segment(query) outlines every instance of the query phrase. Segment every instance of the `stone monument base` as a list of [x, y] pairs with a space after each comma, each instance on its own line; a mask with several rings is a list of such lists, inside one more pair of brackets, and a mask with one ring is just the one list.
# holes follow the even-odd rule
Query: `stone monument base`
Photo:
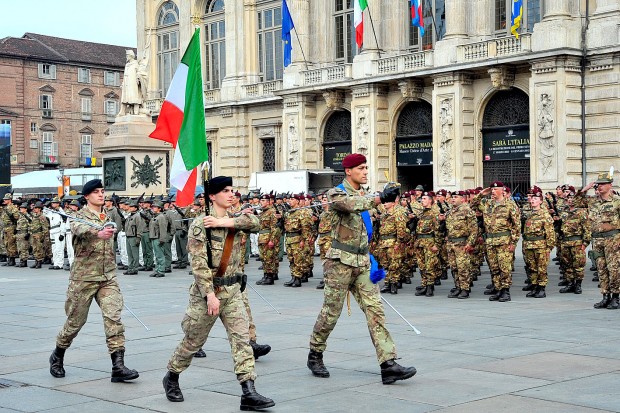
[[102, 146], [96, 149], [102, 154], [104, 183], [107, 192], [123, 196], [139, 196], [144, 193], [158, 195], [167, 194], [169, 170], [172, 154], [172, 146], [168, 143], [148, 137], [155, 127], [148, 115], [126, 115], [117, 117], [114, 124], [110, 128], [110, 134], [105, 138]]

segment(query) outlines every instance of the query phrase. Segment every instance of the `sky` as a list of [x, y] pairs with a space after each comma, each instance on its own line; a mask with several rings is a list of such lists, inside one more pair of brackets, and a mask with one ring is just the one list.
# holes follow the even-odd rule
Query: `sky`
[[72, 39], [123, 46], [137, 47], [136, 32], [136, 0], [0, 0], [0, 8], [3, 12], [2, 22], [0, 26], [0, 39], [8, 36], [15, 37], [20, 37], [27, 32]]

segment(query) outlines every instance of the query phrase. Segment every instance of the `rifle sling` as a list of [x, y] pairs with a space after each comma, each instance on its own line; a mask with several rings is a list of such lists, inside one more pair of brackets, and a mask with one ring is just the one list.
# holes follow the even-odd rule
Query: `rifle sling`
[[215, 275], [215, 277], [223, 277], [226, 271], [227, 267], [229, 263], [232, 252], [234, 239], [235, 235], [235, 229], [231, 227], [228, 231], [224, 244], [224, 246], [219, 266]]

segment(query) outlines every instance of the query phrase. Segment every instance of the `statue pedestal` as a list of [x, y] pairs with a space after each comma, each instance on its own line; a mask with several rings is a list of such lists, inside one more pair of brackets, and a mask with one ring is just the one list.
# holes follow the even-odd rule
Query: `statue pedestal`
[[165, 142], [147, 137], [156, 128], [148, 115], [126, 115], [117, 117], [114, 124], [110, 128], [110, 135], [105, 138], [102, 146], [96, 149], [102, 154], [103, 164], [104, 185], [107, 192], [123, 196], [138, 196], [143, 193], [159, 195], [167, 193], [169, 170], [172, 146]]

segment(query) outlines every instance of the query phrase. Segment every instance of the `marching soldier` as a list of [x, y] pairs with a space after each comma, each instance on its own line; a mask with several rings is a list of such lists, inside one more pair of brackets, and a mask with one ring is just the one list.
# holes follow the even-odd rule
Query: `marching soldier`
[[[520, 213], [514, 202], [509, 202], [505, 195], [504, 185], [501, 181], [496, 181], [472, 198], [472, 209], [481, 211], [484, 225], [486, 239], [485, 241], [487, 258], [493, 282], [493, 288], [484, 292], [490, 296], [488, 300], [506, 302], [511, 300], [510, 293], [510, 287], [512, 283], [512, 275], [513, 257], [515, 249], [520, 237], [521, 228]], [[482, 198], [491, 194], [491, 199]]]
[[153, 203], [151, 208], [153, 215], [150, 221], [149, 230], [149, 237], [153, 246], [155, 259], [155, 271], [149, 276], [158, 278], [165, 277], [166, 267], [166, 263], [163, 249], [167, 239], [167, 231], [168, 221], [166, 217], [163, 213], [163, 202], [157, 201]]
[[[307, 280], [307, 270], [304, 266], [304, 251], [306, 244], [311, 239], [311, 225], [302, 209], [298, 209], [288, 213], [285, 220], [286, 244], [286, 251], [290, 264], [291, 280], [283, 284], [288, 287], [300, 287], [303, 280]], [[289, 200], [289, 204], [293, 210], [299, 207], [301, 196], [296, 195]]]
[[29, 225], [30, 242], [32, 247], [33, 255], [36, 262], [29, 268], [40, 269], [45, 258], [45, 240], [49, 238], [49, 221], [42, 213], [43, 206], [41, 202], [36, 202], [33, 206], [32, 219]]
[[523, 244], [524, 258], [531, 275], [531, 284], [527, 287], [530, 291], [525, 297], [541, 298], [545, 298], [546, 294], [545, 289], [548, 282], [547, 270], [550, 252], [555, 247], [555, 233], [552, 219], [548, 212], [541, 208], [543, 197], [542, 191], [537, 187], [533, 187], [530, 200], [531, 212], [525, 222], [523, 230]]
[[472, 283], [472, 255], [477, 238], [477, 225], [476, 216], [464, 199], [466, 195], [465, 191], [457, 191], [453, 193], [451, 198], [452, 206], [445, 215], [440, 215], [439, 220], [445, 220], [447, 235], [447, 250], [455, 284], [455, 288], [450, 293], [447, 297], [452, 298], [466, 299], [469, 298], [470, 290]]
[[29, 227], [32, 219], [28, 213], [28, 204], [24, 202], [19, 206], [19, 218], [16, 227], [16, 238], [17, 248], [20, 260], [18, 267], [27, 267], [27, 262], [29, 254], [30, 243], [29, 242]]
[[7, 256], [7, 262], [2, 266], [16, 266], [16, 259], [18, 255], [17, 246], [15, 237], [16, 225], [19, 218], [19, 212], [17, 207], [13, 203], [12, 194], [8, 193], [4, 195], [3, 202], [3, 206], [0, 210], [2, 214], [2, 220], [4, 225], [4, 229], [3, 233], [4, 237], [4, 244]]
[[[52, 266], [49, 267], [50, 270], [61, 270], [64, 266], [64, 250], [65, 242], [64, 238], [65, 230], [65, 221], [67, 219], [62, 217], [58, 214], [50, 212], [45, 215], [50, 222], [49, 235], [51, 241], [53, 258], [52, 259]], [[60, 208], [60, 200], [56, 197], [50, 201], [50, 209], [57, 211], [64, 212]]]
[[434, 192], [431, 191], [427, 192], [423, 192], [420, 203], [423, 209], [419, 215], [416, 230], [416, 239], [415, 246], [418, 265], [420, 269], [422, 281], [421, 285], [416, 288], [415, 296], [425, 296], [430, 297], [434, 296], [434, 291], [435, 281], [440, 278], [441, 269], [439, 259], [439, 246], [441, 242], [441, 237], [438, 216], [434, 207]]
[[[139, 378], [139, 373], [135, 370], [129, 369], [124, 364], [125, 343], [124, 326], [121, 321], [121, 312], [123, 305], [123, 298], [116, 277], [116, 263], [113, 239], [115, 228], [105, 227], [99, 230], [79, 221], [71, 221], [76, 257], [71, 270], [65, 306], [67, 319], [56, 339], [56, 347], [49, 359], [51, 375], [58, 378], [65, 377], [64, 360], [65, 353], [86, 322], [91, 302], [95, 299], [102, 313], [107, 346], [112, 362], [111, 382], [122, 382]], [[95, 179], [84, 184], [82, 192], [87, 201], [87, 206], [77, 213], [76, 217], [100, 226], [110, 221], [103, 209], [105, 192], [101, 180]]]
[[258, 245], [263, 267], [264, 275], [262, 279], [256, 282], [257, 285], [273, 285], [275, 276], [278, 272], [279, 268], [279, 262], [278, 255], [281, 230], [278, 224], [278, 220], [275, 209], [270, 203], [270, 198], [269, 194], [263, 194], [260, 198], [260, 203], [262, 211], [258, 217], [260, 224], [260, 230], [258, 234]]
[[562, 234], [561, 247], [561, 255], [562, 265], [565, 270], [565, 274], [567, 285], [560, 289], [559, 293], [571, 293], [582, 294], [582, 281], [584, 277], [584, 268], [586, 264], [586, 258], [585, 251], [592, 238], [588, 217], [587, 209], [580, 208], [576, 208], [574, 200], [576, 195], [574, 187], [569, 185], [566, 198], [565, 196], [566, 207], [560, 214], [559, 220], [561, 221], [560, 232]]
[[141, 240], [138, 231], [140, 217], [137, 212], [138, 208], [138, 204], [137, 201], [130, 201], [128, 205], [129, 215], [125, 220], [125, 226], [124, 231], [126, 235], [126, 247], [128, 255], [128, 269], [122, 274], [129, 275], [134, 275], [138, 274], [139, 260], [139, 248]]

